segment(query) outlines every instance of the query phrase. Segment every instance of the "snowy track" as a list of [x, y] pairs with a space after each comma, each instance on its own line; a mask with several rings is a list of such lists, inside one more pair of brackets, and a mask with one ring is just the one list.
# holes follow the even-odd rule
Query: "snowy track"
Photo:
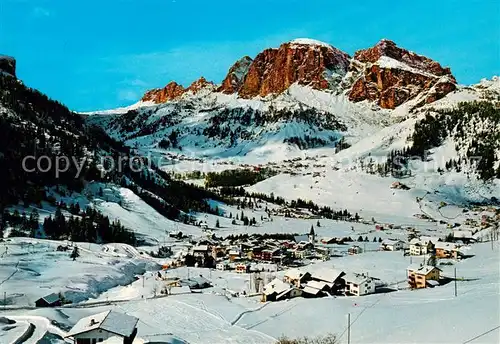
[[67, 333], [52, 325], [48, 319], [44, 317], [38, 316], [9, 316], [8, 318], [13, 320], [17, 322], [21, 322], [23, 321], [29, 323], [30, 325], [28, 329], [21, 337], [17, 339], [15, 343], [32, 344], [37, 344], [44, 336], [48, 332], [55, 334], [63, 338]]

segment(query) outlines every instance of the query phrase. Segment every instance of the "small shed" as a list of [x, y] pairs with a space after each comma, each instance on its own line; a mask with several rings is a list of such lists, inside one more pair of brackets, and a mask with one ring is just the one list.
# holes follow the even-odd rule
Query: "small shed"
[[60, 306], [62, 305], [62, 301], [59, 295], [55, 293], [51, 293], [51, 294], [45, 296], [35, 301], [36, 308], [37, 307], [55, 307]]
[[348, 249], [348, 254], [352, 255], [359, 254], [363, 253], [363, 249], [360, 246], [354, 245]]

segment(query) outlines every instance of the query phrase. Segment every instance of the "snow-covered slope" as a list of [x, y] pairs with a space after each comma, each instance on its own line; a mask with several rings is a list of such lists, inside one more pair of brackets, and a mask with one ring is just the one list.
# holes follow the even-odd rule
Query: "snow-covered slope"
[[[278, 151], [284, 153], [280, 159], [275, 154], [271, 154], [268, 160], [283, 160], [305, 149], [321, 147], [335, 147], [343, 137], [347, 143], [354, 143], [362, 138], [373, 134], [396, 120], [389, 111], [373, 109], [368, 103], [353, 104], [343, 95], [334, 94], [297, 85], [294, 85], [281, 95], [247, 100], [220, 93], [210, 93], [193, 96], [187, 95], [178, 100], [151, 107], [142, 108], [119, 115], [102, 117], [94, 115], [89, 117], [90, 122], [102, 125], [113, 138], [123, 140], [126, 144], [146, 151], [160, 147], [179, 152], [182, 148], [182, 153], [189, 156], [219, 158], [236, 158], [248, 155], [264, 155]], [[174, 143], [170, 136], [174, 131], [176, 136]], [[159, 144], [163, 139], [168, 147]]]
[[[305, 199], [312, 199], [321, 204], [341, 209], [345, 208], [358, 212], [366, 217], [372, 216], [385, 218], [396, 215], [407, 219], [420, 212], [421, 204], [415, 200], [431, 194], [436, 196], [435, 203], [441, 201], [462, 206], [472, 202], [489, 202], [500, 196], [500, 181], [497, 176], [484, 182], [484, 171], [478, 168], [478, 159], [484, 157], [483, 164], [488, 159], [485, 155], [476, 157], [469, 155], [478, 137], [483, 137], [484, 150], [492, 149], [492, 174], [498, 173], [500, 160], [500, 141], [494, 135], [500, 131], [498, 118], [473, 109], [470, 115], [463, 116], [459, 113], [448, 115], [460, 120], [460, 124], [451, 131], [444, 129], [435, 135], [443, 135], [440, 142], [436, 145], [429, 144], [424, 161], [419, 157], [409, 158], [401, 156], [402, 161], [406, 159], [404, 176], [397, 177], [376, 168], [386, 165], [391, 152], [402, 152], [405, 148], [413, 145], [415, 129], [425, 118], [439, 116], [438, 111], [452, 109], [462, 102], [485, 101], [496, 103], [500, 98], [498, 91], [499, 79], [495, 78], [471, 87], [463, 87], [432, 104], [427, 105], [412, 113], [407, 113], [405, 120], [383, 128], [374, 134], [366, 136], [348, 148], [336, 154], [329, 154], [324, 150], [304, 152], [310, 159], [303, 159], [290, 165], [293, 174], [280, 174], [250, 187], [250, 191], [279, 195], [289, 199], [295, 199], [298, 195]], [[410, 190], [390, 189], [391, 184], [397, 180], [408, 186]], [[450, 166], [450, 161], [460, 161], [456, 167]], [[404, 153], [396, 153], [393, 159], [397, 159], [398, 155]], [[447, 116], [442, 122], [450, 122]]]

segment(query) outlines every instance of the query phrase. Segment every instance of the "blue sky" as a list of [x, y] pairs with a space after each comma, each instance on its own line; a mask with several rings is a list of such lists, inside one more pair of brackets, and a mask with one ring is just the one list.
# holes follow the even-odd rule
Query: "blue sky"
[[163, 86], [173, 79], [186, 85], [202, 75], [216, 82], [220, 82], [233, 62], [244, 55], [254, 56], [264, 48], [277, 46], [281, 43], [299, 37], [305, 37], [323, 40], [352, 55], [358, 49], [370, 47], [382, 38], [389, 38], [401, 46], [434, 59], [451, 68], [460, 83], [466, 84], [475, 83], [482, 78], [500, 74], [500, 2], [492, 0], [466, 1], [437, 0], [403, 1], [356, 1], [353, 5], [350, 1], [320, 0], [253, 1], [127, 0], [0, 0], [0, 53], [15, 56], [18, 62], [18, 77], [31, 87], [37, 88], [75, 110], [83, 111], [128, 105], [138, 100], [146, 89]]

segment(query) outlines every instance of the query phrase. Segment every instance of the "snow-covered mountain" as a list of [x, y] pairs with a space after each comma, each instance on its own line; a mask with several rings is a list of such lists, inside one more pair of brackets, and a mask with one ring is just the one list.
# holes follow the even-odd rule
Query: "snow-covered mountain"
[[402, 149], [412, 139], [408, 137], [414, 130], [414, 126], [425, 113], [436, 113], [435, 108], [452, 109], [461, 101], [481, 100], [495, 103], [498, 99], [498, 78], [469, 87], [457, 85], [450, 68], [444, 68], [437, 62], [397, 46], [394, 42], [384, 39], [371, 48], [356, 52], [353, 58], [328, 44], [310, 39], [298, 39], [283, 44], [278, 48], [266, 49], [253, 59], [247, 56], [233, 64], [221, 85], [217, 85], [202, 78], [186, 88], [172, 81], [164, 88], [151, 90], [129, 111], [106, 113], [89, 117], [89, 122], [101, 125], [113, 137], [143, 151], [158, 151], [167, 150], [200, 158], [238, 158], [255, 155], [265, 162], [293, 157], [312, 149], [331, 148], [330, 155], [351, 146], [343, 155], [360, 150], [356, 143], [378, 137], [387, 131], [400, 130], [407, 136], [398, 137]]
[[[236, 62], [220, 86], [202, 79], [187, 88], [171, 83], [166, 88], [149, 91], [144, 98], [129, 111], [96, 114], [88, 117], [88, 122], [102, 126], [109, 135], [144, 154], [168, 157], [169, 165], [175, 162], [180, 170], [207, 170], [202, 161], [224, 161], [216, 170], [236, 166], [261, 165], [282, 166], [281, 172], [288, 171], [260, 184], [254, 189], [259, 192], [272, 192], [293, 200], [298, 191], [289, 183], [328, 190], [331, 180], [337, 180], [344, 185], [370, 180], [375, 184], [388, 185], [387, 177], [404, 179], [414, 188], [427, 192], [442, 191], [444, 198], [457, 202], [488, 201], [499, 193], [500, 159], [499, 121], [500, 81], [498, 76], [471, 86], [458, 85], [449, 68], [442, 67], [438, 62], [399, 47], [392, 41], [382, 40], [373, 47], [356, 52], [353, 58], [326, 43], [308, 39], [298, 39], [264, 51], [253, 59], [246, 57]], [[289, 175], [291, 171], [295, 173], [324, 175], [326, 184], [313, 178], [297, 181]], [[376, 197], [367, 186], [356, 193], [365, 200]], [[299, 193], [328, 204], [328, 200], [304, 191]], [[346, 173], [351, 182], [345, 183], [340, 172]], [[300, 164], [289, 163], [290, 159], [301, 160]], [[183, 159], [191, 162], [189, 166], [182, 165]], [[340, 206], [352, 207], [351, 202]]]
[[[354, 179], [376, 174], [377, 178], [412, 178], [411, 185], [433, 193], [448, 176], [458, 176], [453, 185], [461, 188], [472, 180], [489, 181], [491, 187], [480, 199], [489, 199], [495, 195], [500, 168], [499, 122], [500, 80], [496, 77], [472, 86], [458, 86], [450, 70], [427, 58], [396, 46], [392, 41], [383, 40], [373, 47], [356, 53], [353, 58], [326, 43], [307, 39], [298, 39], [264, 51], [254, 58], [244, 57], [232, 66], [222, 84], [218, 85], [201, 78], [186, 88], [173, 82], [161, 89], [148, 91], [141, 101], [129, 107], [79, 116], [34, 90], [26, 88], [15, 76], [15, 59], [4, 57], [2, 64], [2, 124], [6, 133], [3, 137], [2, 156], [12, 168], [4, 170], [7, 192], [2, 203], [9, 204], [24, 198], [29, 202], [45, 188], [58, 183], [79, 189], [104, 167], [96, 165], [98, 157], [108, 153], [114, 156], [136, 154], [158, 157], [169, 156], [165, 163], [190, 171], [204, 169], [203, 162], [223, 161], [217, 170], [246, 165], [272, 165], [278, 175], [270, 179], [288, 178], [287, 173], [321, 174], [329, 170], [353, 173]], [[165, 166], [155, 166], [138, 174], [130, 172], [106, 174], [104, 182], [113, 181], [131, 189], [161, 213], [173, 219], [192, 210], [211, 212], [211, 208], [205, 200], [216, 196], [174, 181], [161, 170]], [[67, 170], [67, 179], [51, 180], [19, 170], [20, 159], [34, 150], [38, 154], [50, 152], [53, 159], [62, 154], [89, 159], [83, 177], [74, 181], [74, 169]], [[14, 136], [21, 144], [15, 148], [8, 143]], [[189, 167], [180, 167], [179, 160], [193, 162]], [[270, 194], [274, 189], [256, 189]], [[301, 160], [300, 167], [289, 159]], [[334, 174], [328, 181], [342, 178]], [[100, 126], [106, 133], [96, 130], [95, 125]]]

